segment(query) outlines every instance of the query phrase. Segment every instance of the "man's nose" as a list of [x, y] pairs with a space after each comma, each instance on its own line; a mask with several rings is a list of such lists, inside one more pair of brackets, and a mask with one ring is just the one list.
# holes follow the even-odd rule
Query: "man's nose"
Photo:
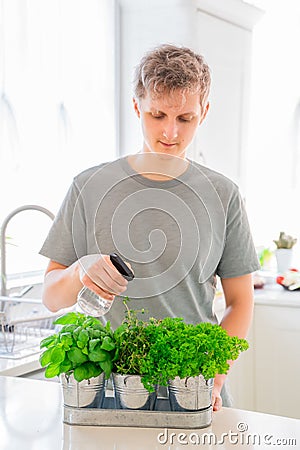
[[173, 140], [178, 137], [178, 126], [176, 122], [171, 121], [164, 125], [163, 135], [169, 142]]

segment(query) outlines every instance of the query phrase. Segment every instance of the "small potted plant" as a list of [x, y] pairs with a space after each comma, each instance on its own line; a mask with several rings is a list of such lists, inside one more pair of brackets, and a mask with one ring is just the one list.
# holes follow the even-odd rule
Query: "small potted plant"
[[204, 409], [210, 407], [213, 384], [213, 380], [216, 374], [226, 374], [230, 367], [228, 361], [237, 359], [240, 352], [249, 348], [246, 340], [230, 336], [220, 325], [203, 322], [196, 325], [185, 323], [182, 318], [166, 318], [149, 328], [149, 338], [151, 342], [150, 350], [145, 363], [149, 371], [145, 370], [144, 382], [151, 384], [155, 382], [161, 385], [168, 385], [171, 409], [177, 411], [190, 411]]
[[141, 409], [152, 410], [155, 408], [156, 396], [156, 386], [149, 383], [145, 383], [143, 376], [145, 368], [144, 364], [150, 349], [151, 343], [146, 332], [149, 323], [138, 319], [137, 314], [139, 313], [143, 314], [145, 310], [135, 311], [129, 309], [127, 305], [128, 297], [124, 302], [127, 310], [125, 318], [120, 326], [114, 331], [114, 338], [116, 345], [116, 350], [112, 375], [115, 394], [116, 408], [127, 409]]
[[115, 355], [115, 344], [112, 331], [108, 322], [104, 327], [96, 318], [76, 312], [69, 312], [56, 320], [54, 324], [63, 326], [58, 333], [51, 335], [41, 341], [40, 347], [44, 350], [40, 357], [40, 362], [41, 366], [46, 368], [44, 377], [48, 378], [59, 376], [63, 387], [64, 401], [65, 405], [80, 407], [101, 407], [104, 396], [104, 381], [110, 376], [113, 364], [113, 359]]
[[273, 241], [276, 246], [275, 254], [276, 256], [278, 273], [283, 273], [291, 267], [293, 252], [292, 250], [294, 245], [297, 243], [297, 239], [292, 237], [291, 235], [287, 235], [285, 232], [280, 232], [278, 239]]

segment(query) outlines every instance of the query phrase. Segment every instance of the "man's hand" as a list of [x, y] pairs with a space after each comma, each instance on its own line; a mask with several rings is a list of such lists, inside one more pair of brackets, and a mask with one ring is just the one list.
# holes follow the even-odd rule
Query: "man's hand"
[[214, 386], [212, 392], [212, 401], [213, 411], [217, 411], [221, 409], [222, 407], [222, 400], [219, 389], [218, 388]]
[[87, 255], [82, 257], [78, 260], [79, 268], [79, 277], [82, 284], [96, 293], [103, 298], [109, 300], [113, 300], [116, 295], [120, 295], [127, 289], [128, 281], [119, 273], [110, 260], [109, 255], [104, 255], [94, 254], [92, 255]]

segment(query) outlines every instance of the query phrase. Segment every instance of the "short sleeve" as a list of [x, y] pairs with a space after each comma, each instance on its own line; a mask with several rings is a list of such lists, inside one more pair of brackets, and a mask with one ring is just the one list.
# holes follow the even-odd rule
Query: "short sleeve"
[[[74, 180], [66, 195], [45, 241], [39, 253], [63, 265], [69, 266], [81, 257], [86, 254], [87, 245], [86, 242], [86, 232], [83, 202], [77, 186], [75, 180]], [[76, 209], [76, 231], [80, 233], [81, 239], [74, 244], [73, 232], [74, 222], [74, 215]]]
[[243, 200], [237, 187], [235, 187], [229, 200], [227, 212], [225, 241], [224, 248], [221, 259], [218, 265], [216, 273], [222, 278], [228, 278], [240, 276], [253, 272], [259, 269], [260, 267], [256, 251], [251, 233], [248, 219]]

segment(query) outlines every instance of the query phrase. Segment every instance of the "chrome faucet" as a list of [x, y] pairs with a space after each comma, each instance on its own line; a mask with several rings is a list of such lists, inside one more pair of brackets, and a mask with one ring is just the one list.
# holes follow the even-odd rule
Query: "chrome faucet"
[[19, 207], [12, 211], [4, 220], [1, 227], [1, 239], [0, 243], [1, 251], [1, 296], [7, 296], [6, 277], [6, 239], [5, 241], [6, 235], [6, 229], [8, 224], [13, 217], [20, 212], [27, 210], [36, 210], [42, 212], [47, 215], [53, 220], [55, 215], [47, 209], [41, 206], [35, 205], [25, 205], [20, 207]]

